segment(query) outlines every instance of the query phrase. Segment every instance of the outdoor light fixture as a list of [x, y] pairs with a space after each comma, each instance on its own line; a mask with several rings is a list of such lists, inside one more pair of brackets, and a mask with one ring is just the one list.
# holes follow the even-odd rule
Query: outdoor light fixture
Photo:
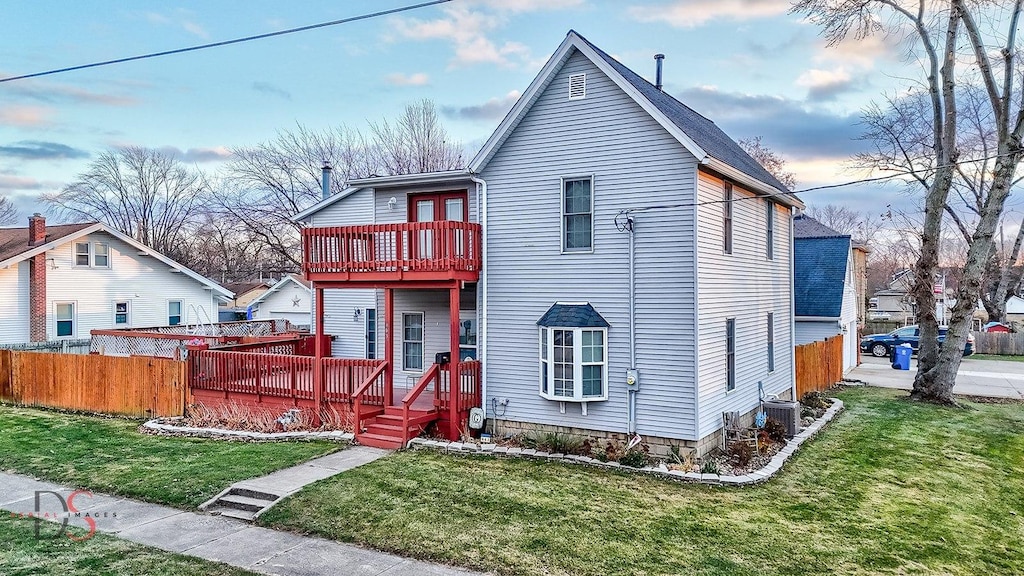
[[358, 308], [354, 308], [353, 315], [353, 321], [357, 321], [361, 318], [362, 310]]
[[395, 210], [397, 203], [397, 198], [395, 197], [391, 197], [388, 201], [388, 206], [389, 210]]

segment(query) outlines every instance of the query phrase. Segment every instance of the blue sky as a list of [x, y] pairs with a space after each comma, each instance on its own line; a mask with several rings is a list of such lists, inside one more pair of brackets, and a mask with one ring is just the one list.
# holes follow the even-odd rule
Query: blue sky
[[[875, 38], [827, 49], [813, 26], [788, 13], [788, 0], [700, 0], [607, 2], [594, 0], [455, 0], [449, 3], [396, 15], [221, 48], [0, 84], [0, 194], [11, 196], [25, 213], [42, 208], [33, 199], [40, 193], [61, 189], [101, 151], [128, 144], [176, 150], [183, 159], [215, 172], [232, 147], [273, 139], [276, 131], [297, 125], [365, 127], [367, 122], [397, 115], [407, 103], [429, 97], [441, 108], [448, 130], [471, 151], [484, 141], [571, 28], [643, 75], [653, 77], [653, 53], [665, 52], [665, 89], [717, 123], [736, 139], [755, 136], [786, 157], [802, 188], [857, 179], [844, 162], [865, 144], [857, 140], [859, 112], [871, 101], [904, 87], [907, 73], [897, 48]], [[415, 0], [277, 2], [268, 0], [149, 2], [37, 0], [7, 3], [0, 27], [0, 76], [4, 77], [273, 31], [403, 6]], [[883, 212], [885, 204], [909, 202], [890, 189], [862, 186], [804, 195], [806, 203], [841, 203], [854, 208]]]

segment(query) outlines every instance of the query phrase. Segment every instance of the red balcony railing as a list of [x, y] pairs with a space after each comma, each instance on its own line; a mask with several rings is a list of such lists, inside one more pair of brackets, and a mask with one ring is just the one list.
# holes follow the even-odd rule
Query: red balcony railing
[[410, 279], [445, 279], [476, 280], [481, 266], [481, 251], [482, 233], [480, 224], [454, 221], [434, 221], [391, 224], [312, 228], [303, 229], [304, 273], [313, 281], [380, 281]]

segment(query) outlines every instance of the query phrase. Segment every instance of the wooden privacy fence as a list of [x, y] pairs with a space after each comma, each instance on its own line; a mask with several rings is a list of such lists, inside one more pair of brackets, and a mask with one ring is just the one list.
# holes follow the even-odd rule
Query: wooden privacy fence
[[133, 416], [182, 416], [187, 397], [185, 362], [161, 358], [143, 357], [116, 357], [96, 355], [75, 355], [5, 350], [0, 350], [0, 398], [14, 403]]
[[843, 378], [843, 335], [837, 335], [824, 340], [795, 347], [796, 375], [796, 386], [798, 399], [808, 392], [825, 390], [833, 386]]
[[1024, 333], [973, 332], [975, 342], [974, 349], [975, 353], [997, 355], [1024, 355]]

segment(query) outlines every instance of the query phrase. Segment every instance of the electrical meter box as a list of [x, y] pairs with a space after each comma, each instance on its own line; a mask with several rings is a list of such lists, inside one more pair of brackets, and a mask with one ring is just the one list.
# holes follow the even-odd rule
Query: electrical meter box
[[627, 369], [626, 380], [627, 389], [634, 391], [639, 389], [639, 377], [638, 370], [634, 369]]

